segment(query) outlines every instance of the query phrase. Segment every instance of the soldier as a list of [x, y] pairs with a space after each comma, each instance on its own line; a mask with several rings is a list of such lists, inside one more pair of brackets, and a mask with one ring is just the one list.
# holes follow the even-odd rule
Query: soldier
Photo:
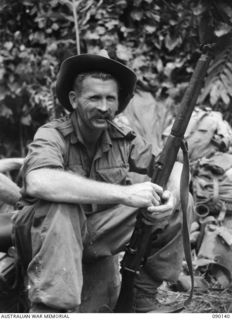
[[42, 126], [37, 132], [31, 145], [23, 167], [24, 185], [23, 190], [23, 210], [14, 217], [16, 244], [27, 274], [29, 298], [31, 305], [31, 312], [58, 312], [75, 311], [81, 303], [81, 295], [83, 283], [82, 260], [114, 255], [121, 251], [130, 238], [139, 208], [146, 207], [155, 224], [158, 219], [166, 217], [169, 221], [169, 225], [152, 244], [152, 249], [146, 265], [136, 279], [134, 308], [134, 312], [148, 312], [154, 310], [156, 302], [155, 293], [163, 280], [173, 281], [177, 279], [180, 271], [183, 255], [181, 233], [181, 217], [179, 207], [179, 184], [181, 164], [177, 163], [174, 168], [166, 192], [159, 186], [148, 181], [142, 183], [132, 184], [129, 178], [129, 171], [149, 175], [151, 164], [154, 159], [150, 145], [126, 126], [114, 123], [114, 117], [125, 109], [133, 95], [136, 83], [136, 76], [133, 71], [116, 61], [101, 55], [84, 54], [70, 57], [62, 63], [57, 80], [56, 88], [59, 101], [71, 114]]

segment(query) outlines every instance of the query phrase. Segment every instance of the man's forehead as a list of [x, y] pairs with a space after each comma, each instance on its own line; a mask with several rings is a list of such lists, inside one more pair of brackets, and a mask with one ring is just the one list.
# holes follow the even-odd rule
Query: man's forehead
[[117, 91], [118, 93], [118, 85], [116, 80], [112, 79], [108, 79], [104, 80], [105, 79], [100, 79], [90, 76], [89, 76], [82, 81], [82, 91], [86, 90], [90, 91], [103, 90]]
[[111, 83], [115, 83], [117, 86], [117, 81], [116, 79], [112, 77], [113, 78], [101, 78], [90, 75], [86, 77], [85, 77], [82, 82], [85, 83], [90, 83], [88, 82], [97, 83], [107, 83], [105, 82]]
[[111, 86], [113, 90], [115, 87], [118, 91], [119, 87], [118, 83], [116, 79], [110, 75], [106, 74], [85, 74], [83, 75], [78, 75], [74, 83], [76, 87], [83, 90], [84, 87], [98, 86], [102, 86], [106, 87], [107, 86]]

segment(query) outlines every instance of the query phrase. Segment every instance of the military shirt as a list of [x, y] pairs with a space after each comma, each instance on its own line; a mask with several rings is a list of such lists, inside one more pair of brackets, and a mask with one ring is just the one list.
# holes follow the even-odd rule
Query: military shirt
[[[72, 114], [46, 124], [38, 129], [33, 141], [28, 148], [28, 152], [23, 167], [23, 173], [24, 179], [30, 171], [45, 168], [50, 168], [69, 171], [99, 181], [124, 185], [131, 183], [129, 175], [130, 171], [142, 174], [146, 174], [152, 159], [152, 146], [148, 144], [139, 136], [134, 133], [127, 125], [111, 122], [108, 127], [103, 133], [96, 147], [96, 151], [93, 159], [89, 159], [87, 148], [83, 140], [78, 125], [77, 116], [76, 112]], [[99, 205], [91, 208], [85, 205], [87, 211], [95, 211], [99, 209]]]

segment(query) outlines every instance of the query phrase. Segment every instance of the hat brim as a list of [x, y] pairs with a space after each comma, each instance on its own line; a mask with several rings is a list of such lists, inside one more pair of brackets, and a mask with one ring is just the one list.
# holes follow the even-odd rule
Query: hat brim
[[122, 112], [125, 108], [133, 96], [133, 93], [135, 89], [137, 79], [135, 73], [124, 65], [116, 61], [99, 55], [89, 54], [82, 54], [67, 58], [61, 65], [60, 70], [57, 77], [56, 88], [56, 93], [59, 100], [62, 106], [71, 112], [73, 109], [69, 100], [69, 92], [72, 90], [74, 81], [78, 74], [82, 73], [91, 72], [103, 72], [111, 74], [115, 78], [119, 84], [120, 89], [119, 102], [119, 108], [118, 113]]

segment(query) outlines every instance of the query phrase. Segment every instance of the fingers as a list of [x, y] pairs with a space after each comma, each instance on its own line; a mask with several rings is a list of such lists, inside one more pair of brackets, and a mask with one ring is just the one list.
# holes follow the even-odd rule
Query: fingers
[[158, 185], [154, 184], [151, 184], [152, 188], [152, 194], [153, 198], [151, 202], [151, 206], [152, 205], [158, 206], [159, 205], [161, 201], [161, 197], [163, 193], [163, 188]]
[[158, 195], [162, 196], [163, 192], [163, 188], [160, 186], [156, 184], [152, 183], [151, 184], [153, 189], [154, 190], [152, 191]]
[[160, 202], [160, 198], [156, 195], [156, 197], [153, 193], [152, 195], [152, 198], [150, 204], [152, 206], [159, 206]]
[[155, 184], [150, 182], [143, 182], [145, 183], [140, 183], [125, 187], [124, 188], [123, 200], [123, 204], [130, 206], [137, 207], [151, 207], [158, 206], [160, 205], [163, 192], [163, 188], [158, 185]]
[[158, 205], [160, 204], [161, 200], [160, 196], [156, 193], [156, 190], [155, 192], [153, 188], [152, 193], [153, 199], [152, 200], [153, 204]]
[[166, 205], [152, 205], [148, 207], [147, 208], [148, 211], [152, 213], [163, 213], [167, 211], [173, 210], [173, 206], [172, 205], [168, 205], [164, 204]]
[[163, 213], [167, 211], [173, 210], [174, 208], [174, 202], [175, 204], [174, 198], [172, 194], [172, 193], [167, 190], [163, 193], [162, 197], [165, 201], [165, 203], [160, 205], [160, 202], [158, 205], [153, 202], [147, 209], [150, 212], [159, 213]]
[[162, 199], [167, 201], [171, 196], [171, 192], [169, 190], [165, 190], [162, 195]]
[[162, 219], [166, 219], [170, 217], [172, 213], [172, 211], [170, 210], [168, 211], [156, 213], [152, 212], [153, 213], [149, 213], [149, 219], [154, 219], [154, 221], [157, 221]]
[[[161, 211], [162, 210], [165, 210], [165, 208], [163, 209], [163, 206], [159, 204], [161, 204], [161, 197], [160, 195], [156, 193], [155, 188], [153, 188], [153, 190], [152, 194], [153, 198], [151, 200], [151, 206], [157, 206], [161, 207]], [[162, 200], [167, 201], [170, 195], [171, 194], [167, 191], [165, 191], [162, 195]]]
[[[164, 193], [162, 187], [159, 186], [151, 183], [152, 189], [152, 199], [150, 199], [150, 203], [147, 207], [147, 211], [149, 212], [149, 216], [150, 218], [154, 218], [154, 220], [164, 219], [170, 217], [175, 207], [175, 199], [173, 195], [170, 191], [166, 190], [165, 189]], [[164, 203], [161, 204], [161, 197]]]

